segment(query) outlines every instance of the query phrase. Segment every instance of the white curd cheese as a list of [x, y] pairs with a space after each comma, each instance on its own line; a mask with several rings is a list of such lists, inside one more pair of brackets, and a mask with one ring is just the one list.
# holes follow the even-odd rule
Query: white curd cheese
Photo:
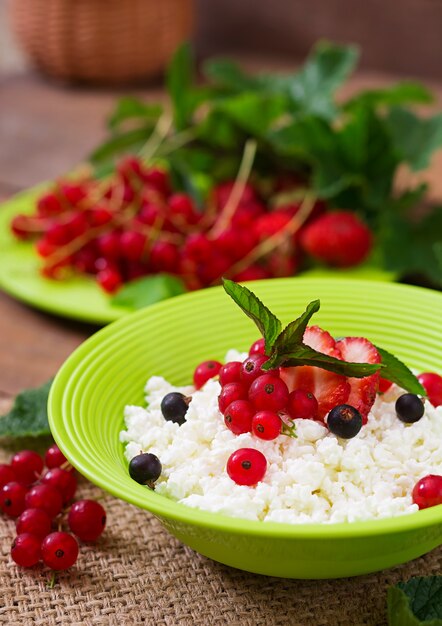
[[[261, 440], [250, 433], [235, 435], [226, 427], [218, 408], [219, 382], [210, 379], [200, 391], [194, 391], [192, 387], [175, 387], [162, 378], [154, 375], [145, 387], [147, 407], [127, 406], [125, 410], [126, 429], [120, 433], [121, 442], [126, 444], [125, 454], [128, 460], [142, 451], [154, 453], [161, 460], [163, 471], [155, 486], [157, 492], [188, 506], [231, 516], [255, 520], [291, 523], [334, 523], [389, 517], [417, 511], [419, 507], [412, 503], [411, 493], [416, 481], [428, 474], [442, 474], [442, 406], [436, 409], [427, 400], [424, 415], [416, 424], [405, 424], [397, 418], [394, 407], [396, 398], [403, 392], [394, 385], [387, 393], [377, 399], [369, 415], [368, 422], [354, 439], [343, 440], [330, 433], [323, 424], [311, 420], [295, 419], [297, 438], [292, 438], [282, 434], [272, 441]], [[259, 449], [267, 458], [267, 470], [263, 480], [253, 487], [237, 485], [226, 473], [226, 461], [234, 451], [243, 447]], [[173, 390], [192, 396], [185, 423], [180, 426], [163, 418], [160, 407], [163, 397]], [[229, 359], [239, 359], [239, 354], [232, 351], [228, 354]]]

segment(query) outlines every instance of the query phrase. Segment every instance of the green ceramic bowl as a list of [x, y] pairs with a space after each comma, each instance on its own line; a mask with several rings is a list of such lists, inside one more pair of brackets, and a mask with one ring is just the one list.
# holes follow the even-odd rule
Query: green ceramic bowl
[[[145, 380], [153, 374], [163, 375], [178, 385], [190, 383], [194, 366], [208, 358], [222, 359], [228, 347], [246, 349], [257, 336], [256, 328], [219, 287], [175, 298], [132, 314], [98, 332], [75, 351], [63, 366], [54, 381], [49, 400], [49, 415], [52, 432], [62, 451], [77, 469], [93, 482], [120, 498], [150, 511], [160, 519], [167, 530], [193, 549], [217, 561], [248, 571], [275, 576], [298, 578], [326, 578], [358, 575], [394, 566], [424, 554], [442, 543], [442, 505], [413, 514], [384, 520], [330, 525], [296, 525], [253, 522], [200, 511], [178, 504], [139, 485], [129, 478], [119, 434], [123, 426], [123, 409], [126, 404], [142, 404]], [[362, 334], [381, 345], [418, 370], [442, 371], [442, 330], [441, 326], [442, 294], [419, 288], [378, 282], [297, 278], [255, 282], [248, 285], [286, 323], [302, 312], [308, 301], [320, 297], [321, 309], [313, 320], [337, 336]]]

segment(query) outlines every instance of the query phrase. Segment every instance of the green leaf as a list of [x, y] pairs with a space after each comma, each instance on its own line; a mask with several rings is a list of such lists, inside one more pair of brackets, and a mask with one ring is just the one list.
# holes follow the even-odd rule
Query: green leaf
[[420, 83], [412, 81], [402, 81], [385, 88], [364, 90], [361, 91], [344, 103], [343, 110], [349, 111], [362, 106], [366, 107], [389, 106], [394, 106], [413, 103], [414, 104], [429, 104], [434, 101], [434, 97], [430, 90]]
[[30, 436], [35, 437], [50, 434], [47, 411], [47, 404], [49, 392], [52, 383], [52, 379], [40, 387], [26, 390], [18, 394], [15, 399], [11, 412], [0, 418], [0, 437], [25, 437]]
[[173, 57], [168, 68], [166, 76], [166, 84], [172, 103], [175, 126], [177, 130], [181, 130], [189, 126], [194, 107], [192, 95], [192, 87], [194, 79], [194, 62], [192, 49], [189, 42], [186, 42], [178, 48]]
[[410, 111], [400, 107], [395, 107], [390, 112], [386, 120], [389, 129], [398, 152], [403, 160], [410, 164], [413, 170], [420, 170], [424, 169], [429, 165], [430, 159], [434, 151], [442, 146], [442, 113], [426, 118], [419, 117]]
[[265, 370], [280, 366], [288, 367], [306, 365], [318, 367], [344, 376], [361, 378], [373, 374], [382, 368], [382, 364], [355, 363], [347, 362], [324, 354], [302, 343], [292, 347], [290, 351], [285, 351], [283, 347], [279, 351], [272, 354], [270, 358], [261, 368]]
[[416, 577], [388, 589], [388, 622], [389, 626], [442, 626], [442, 576], [430, 576], [428, 577]]
[[234, 92], [252, 91], [260, 88], [260, 81], [255, 77], [248, 76], [240, 69], [238, 65], [229, 59], [215, 58], [206, 61], [203, 65], [203, 72], [204, 76], [218, 85]]
[[382, 366], [384, 366], [381, 373], [382, 377], [395, 383], [402, 388], [409, 392], [423, 396], [427, 396], [425, 389], [407, 366], [396, 357], [384, 349], [377, 346], [376, 347], [381, 357]]
[[235, 96], [224, 100], [218, 104], [216, 108], [224, 113], [244, 130], [257, 137], [263, 136], [268, 130], [274, 122], [278, 120], [287, 110], [287, 99], [279, 95], [272, 95], [249, 92], [245, 92]]
[[244, 312], [244, 313], [254, 321], [265, 340], [266, 354], [268, 354], [272, 348], [276, 339], [281, 331], [281, 322], [259, 299], [255, 294], [245, 287], [227, 279], [223, 279], [223, 285], [226, 292]]
[[245, 140], [245, 133], [239, 129], [235, 123], [221, 110], [213, 109], [197, 127], [197, 137], [216, 151], [222, 149], [242, 151], [242, 146]]
[[144, 122], [150, 119], [154, 124], [163, 111], [163, 107], [161, 105], [154, 103], [150, 104], [133, 97], [128, 96], [119, 99], [115, 108], [108, 120], [108, 126], [113, 132], [124, 122], [131, 120], [136, 120]]
[[130, 282], [123, 286], [115, 296], [110, 300], [113, 305], [126, 307], [134, 309], [139, 309], [165, 299], [179, 295], [185, 292], [186, 288], [181, 280], [173, 275], [165, 274], [158, 274], [140, 278]]
[[309, 321], [313, 314], [317, 312], [320, 308], [320, 300], [316, 300], [309, 303], [304, 313], [298, 318], [287, 325], [278, 336], [274, 344], [273, 350], [278, 352], [281, 350], [288, 353], [302, 343], [305, 330]]
[[326, 119], [333, 119], [337, 113], [333, 100], [334, 93], [347, 78], [354, 68], [357, 62], [359, 54], [357, 47], [337, 45], [331, 42], [322, 41], [315, 46], [301, 70], [290, 82], [288, 86], [288, 91], [291, 98], [304, 113], [317, 115]]
[[385, 267], [402, 275], [417, 273], [427, 277], [437, 285], [442, 286], [442, 256], [440, 252], [442, 227], [442, 207], [433, 207], [433, 212], [414, 225], [406, 219], [406, 217], [396, 212], [387, 210], [382, 213], [378, 235], [378, 241], [382, 254]]
[[126, 151], [137, 152], [144, 144], [152, 131], [152, 127], [145, 127], [134, 129], [114, 135], [110, 139], [99, 146], [89, 157], [90, 161], [94, 164], [107, 160], [113, 159]]

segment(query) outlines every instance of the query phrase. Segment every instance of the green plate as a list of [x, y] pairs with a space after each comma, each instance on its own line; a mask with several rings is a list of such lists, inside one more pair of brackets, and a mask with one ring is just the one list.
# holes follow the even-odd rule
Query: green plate
[[[0, 288], [16, 298], [33, 306], [66, 317], [101, 324], [112, 322], [132, 311], [128, 308], [112, 305], [109, 296], [105, 294], [92, 278], [80, 276], [61, 281], [56, 281], [44, 278], [39, 272], [39, 259], [30, 243], [18, 241], [11, 233], [9, 226], [12, 219], [17, 213], [30, 213], [34, 211], [36, 197], [43, 192], [44, 185], [16, 196], [0, 206]], [[340, 278], [358, 278], [390, 281], [395, 279], [395, 275], [378, 268], [365, 265], [357, 268], [337, 271], [324, 269], [311, 270], [313, 275], [324, 276], [334, 276]]]
[[[395, 518], [376, 521], [326, 525], [296, 525], [252, 522], [191, 509], [150, 491], [129, 478], [119, 434], [123, 426], [123, 409], [126, 404], [143, 404], [143, 388], [148, 377], [155, 374], [164, 376], [177, 385], [190, 383], [195, 365], [208, 358], [222, 359], [229, 347], [245, 350], [257, 336], [256, 328], [220, 288], [213, 288], [178, 297], [137, 312], [101, 330], [79, 347], [64, 364], [54, 381], [49, 398], [49, 420], [54, 437], [67, 458], [90, 480], [116, 496], [155, 514], [172, 534], [203, 555], [238, 568], [267, 575], [298, 578], [324, 578], [357, 575], [393, 566], [420, 556], [442, 543], [442, 506]], [[442, 371], [442, 294], [419, 288], [381, 282], [302, 278], [251, 282], [250, 287], [285, 323], [297, 316], [311, 299], [321, 298], [321, 309], [313, 320], [335, 335], [365, 335], [419, 370]]]

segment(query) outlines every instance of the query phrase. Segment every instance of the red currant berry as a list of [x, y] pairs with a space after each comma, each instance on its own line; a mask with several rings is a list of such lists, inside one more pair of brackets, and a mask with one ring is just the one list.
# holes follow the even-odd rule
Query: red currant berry
[[197, 366], [194, 372], [193, 377], [194, 386], [199, 389], [210, 379], [218, 375], [219, 371], [222, 366], [220, 362], [212, 360], [208, 360], [201, 363]]
[[289, 392], [286, 384], [281, 379], [270, 374], [263, 374], [254, 380], [251, 384], [249, 390], [249, 398], [257, 410], [261, 410], [280, 411], [286, 407], [289, 396]]
[[25, 510], [25, 497], [27, 493], [27, 489], [23, 484], [16, 482], [10, 482], [3, 486], [0, 492], [0, 507], [2, 511], [11, 517], [17, 517]]
[[249, 402], [245, 400], [236, 400], [228, 406], [224, 414], [224, 421], [227, 428], [237, 435], [251, 431], [252, 423], [252, 419], [255, 411], [253, 405]]
[[314, 395], [310, 392], [299, 389], [291, 392], [289, 395], [287, 406], [287, 410], [292, 420], [300, 418], [305, 419], [315, 419], [318, 414], [318, 402]]
[[71, 507], [68, 517], [68, 523], [71, 530], [81, 541], [95, 541], [102, 533], [106, 524], [106, 514], [105, 510], [98, 502], [91, 500], [81, 500], [74, 503]]
[[248, 396], [248, 390], [246, 386], [242, 383], [238, 382], [231, 382], [233, 383], [228, 383], [222, 388], [219, 396], [218, 397], [218, 404], [220, 412], [224, 414], [228, 406], [233, 402], [237, 400], [247, 400]]
[[123, 281], [120, 272], [115, 268], [111, 267], [107, 267], [97, 273], [97, 281], [104, 291], [111, 294], [115, 293], [121, 286]]
[[60, 513], [63, 503], [62, 495], [55, 487], [45, 484], [38, 484], [31, 488], [25, 497], [25, 503], [27, 508], [35, 508], [42, 509], [47, 512], [51, 519]]
[[170, 211], [174, 217], [186, 224], [195, 224], [199, 221], [199, 216], [196, 211], [192, 201], [190, 197], [183, 193], [176, 193], [171, 195], [168, 201]]
[[120, 234], [114, 231], [112, 232], [106, 233], [97, 238], [97, 242], [98, 250], [105, 258], [110, 259], [115, 259], [119, 257], [120, 253]]
[[60, 468], [53, 468], [44, 475], [41, 483], [49, 485], [57, 489], [61, 493], [63, 500], [63, 504], [68, 503], [74, 497], [77, 487], [77, 480], [74, 472], [64, 470]]
[[232, 453], [227, 462], [226, 470], [230, 478], [236, 483], [240, 485], [252, 486], [255, 485], [263, 479], [267, 468], [267, 462], [265, 456], [258, 450], [251, 448], [241, 448]]
[[17, 453], [12, 457], [11, 466], [17, 478], [17, 481], [22, 483], [25, 485], [30, 485], [37, 481], [41, 475], [44, 465], [42, 457], [36, 452], [29, 450], [24, 450]]
[[147, 239], [145, 235], [139, 232], [133, 231], [126, 231], [120, 235], [120, 250], [122, 257], [128, 260], [137, 261], [142, 258], [146, 245]]
[[10, 482], [14, 482], [18, 480], [15, 473], [11, 466], [7, 464], [0, 464], [0, 488], [1, 488], [6, 484]]
[[381, 377], [379, 379], [379, 384], [378, 389], [379, 393], [385, 393], [391, 387], [393, 383], [390, 381]]
[[51, 532], [51, 519], [47, 513], [47, 512], [41, 509], [29, 508], [31, 509], [25, 509], [18, 518], [16, 522], [16, 526], [17, 534], [30, 533], [42, 539]]
[[62, 206], [57, 196], [53, 193], [49, 193], [40, 197], [37, 202], [37, 212], [40, 216], [44, 217], [48, 217], [56, 215], [62, 212]]
[[12, 220], [10, 226], [12, 233], [18, 238], [24, 240], [32, 238], [36, 234], [30, 227], [29, 220], [29, 216], [22, 214], [17, 214]]
[[51, 243], [44, 237], [40, 239], [35, 243], [35, 248], [38, 255], [44, 258], [51, 256], [57, 250], [57, 246]]
[[71, 235], [67, 225], [59, 223], [52, 224], [46, 231], [45, 236], [48, 243], [52, 244], [54, 246], [61, 246], [65, 245], [71, 241]]
[[43, 541], [41, 545], [41, 552], [43, 561], [47, 566], [56, 571], [68, 569], [76, 562], [79, 550], [77, 541], [71, 534], [64, 532], [55, 532], [48, 535]]
[[442, 476], [438, 475], [427, 475], [417, 482], [413, 489], [412, 494], [413, 503], [418, 505], [419, 509], [423, 509], [441, 504], [442, 504]]
[[220, 368], [219, 373], [219, 381], [222, 386], [224, 386], [230, 383], [240, 382], [240, 374], [242, 363], [239, 361], [232, 361], [225, 364]]
[[264, 440], [274, 440], [281, 432], [281, 428], [282, 424], [279, 416], [275, 412], [267, 410], [257, 412], [253, 417], [252, 422], [252, 433], [257, 437]]
[[111, 222], [115, 214], [110, 210], [104, 207], [97, 206], [90, 210], [88, 217], [91, 226], [95, 227], [102, 226]]
[[157, 168], [151, 168], [145, 173], [143, 177], [146, 183], [155, 189], [164, 196], [168, 196], [170, 192], [170, 184], [169, 177], [167, 172], [161, 169]]
[[154, 270], [157, 272], [168, 272], [172, 273], [177, 271], [179, 260], [179, 252], [177, 246], [169, 242], [161, 241], [156, 241], [153, 245], [150, 251], [150, 261]]
[[207, 236], [201, 233], [193, 233], [186, 238], [183, 249], [183, 254], [193, 261], [202, 263], [208, 259], [211, 253], [212, 248], [212, 244], [207, 237]]
[[263, 364], [268, 360], [267, 356], [259, 354], [252, 354], [243, 362], [241, 370], [241, 380], [244, 384], [249, 385], [258, 377], [264, 374], [270, 374], [276, 377], [280, 376], [279, 375], [279, 371], [273, 369], [265, 372], [261, 369]]
[[260, 338], [253, 343], [250, 348], [248, 353], [250, 357], [252, 354], [256, 354], [265, 355], [265, 342], [264, 338]]
[[426, 390], [430, 403], [435, 407], [442, 405], [442, 376], [435, 373], [431, 373], [423, 373], [418, 376], [418, 379]]
[[61, 191], [66, 199], [70, 204], [74, 206], [80, 203], [86, 196], [86, 191], [83, 185], [79, 184], [65, 183], [61, 185]]
[[15, 563], [22, 567], [31, 567], [37, 564], [41, 557], [41, 538], [28, 532], [21, 533], [15, 538], [11, 548], [11, 557]]
[[56, 444], [53, 444], [46, 452], [44, 458], [45, 464], [48, 469], [50, 469], [61, 466], [68, 462], [66, 458]]

